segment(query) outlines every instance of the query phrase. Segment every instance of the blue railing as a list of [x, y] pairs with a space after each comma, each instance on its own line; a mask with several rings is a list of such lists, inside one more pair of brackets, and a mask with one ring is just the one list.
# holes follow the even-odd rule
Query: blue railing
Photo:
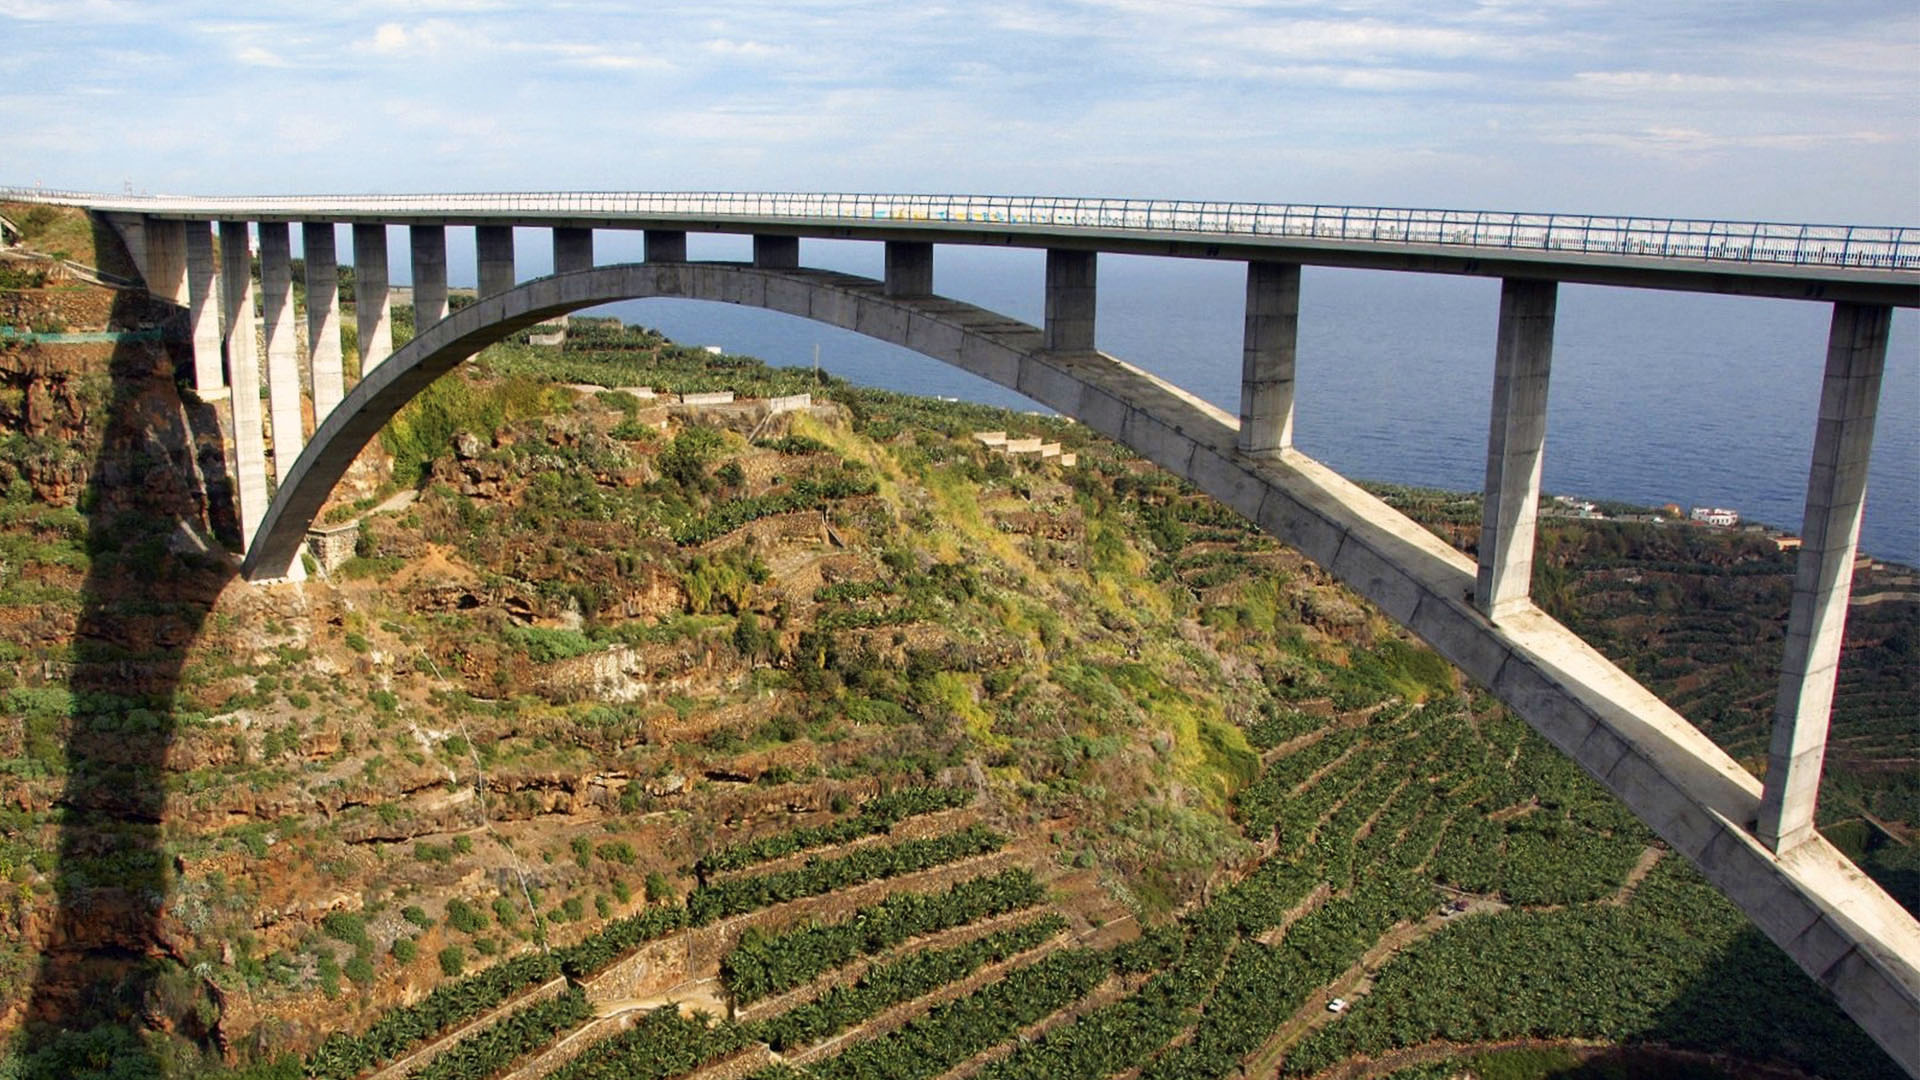
[[1783, 265], [1920, 270], [1920, 228], [1828, 225], [1371, 207], [1026, 196], [751, 193], [560, 192], [305, 196], [134, 196], [0, 187], [0, 200], [43, 202], [152, 213], [248, 216], [252, 214], [305, 215], [320, 219], [397, 215], [502, 216], [775, 221], [848, 223], [914, 222], [1184, 234], [1217, 237], [1276, 237], [1320, 242], [1455, 247]]

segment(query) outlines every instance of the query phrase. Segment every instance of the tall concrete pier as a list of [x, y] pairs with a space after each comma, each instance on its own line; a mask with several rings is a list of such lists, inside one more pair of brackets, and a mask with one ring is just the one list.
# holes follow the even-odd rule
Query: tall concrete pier
[[504, 292], [512, 288], [516, 279], [516, 270], [513, 229], [509, 227], [483, 225], [475, 228], [476, 246], [478, 294], [484, 297]]
[[363, 378], [387, 359], [393, 351], [391, 319], [390, 274], [387, 231], [384, 225], [356, 224], [352, 226], [356, 323], [360, 373]]
[[447, 252], [445, 228], [441, 226], [417, 225], [409, 228], [415, 330], [443, 319], [449, 311], [447, 273]]
[[1891, 321], [1891, 308], [1841, 303], [1834, 307], [1803, 521], [1803, 534], [1787, 629], [1766, 781], [1757, 827], [1760, 838], [1776, 851], [1788, 851], [1811, 837], [1852, 580], [1873, 435]]
[[305, 222], [302, 229], [307, 299], [308, 351], [316, 426], [332, 412], [344, 395], [344, 375], [340, 331], [341, 324], [335, 228], [331, 223]]
[[1244, 452], [1257, 453], [1291, 448], [1293, 442], [1295, 375], [1301, 269], [1297, 264], [1248, 263], [1241, 390], [1239, 446]]
[[1096, 292], [1096, 253], [1087, 251], [1049, 249], [1046, 254], [1044, 311], [1044, 347], [1050, 351], [1067, 352], [1092, 352], [1095, 348]]
[[240, 523], [243, 543], [251, 544], [267, 511], [269, 503], [261, 409], [260, 373], [256, 342], [257, 332], [249, 228], [245, 221], [223, 221], [219, 223], [224, 298], [226, 364], [229, 375], [236, 513]]
[[1547, 396], [1557, 292], [1554, 282], [1508, 279], [1502, 285], [1475, 602], [1483, 613], [1496, 620], [1529, 604], [1538, 500], [1540, 496], [1546, 432]]
[[259, 227], [263, 325], [267, 360], [267, 385], [273, 443], [274, 475], [277, 481], [285, 481], [304, 443], [301, 390], [293, 292], [290, 233], [287, 223], [261, 223]]
[[187, 262], [190, 334], [194, 350], [194, 385], [196, 391], [203, 399], [212, 400], [224, 392], [223, 335], [221, 327], [225, 300], [222, 280], [217, 263], [211, 222], [194, 220], [183, 224]]

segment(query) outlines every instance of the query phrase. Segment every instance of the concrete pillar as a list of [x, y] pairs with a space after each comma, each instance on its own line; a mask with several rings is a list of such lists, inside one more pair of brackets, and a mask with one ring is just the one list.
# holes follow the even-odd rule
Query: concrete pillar
[[1834, 307], [1802, 527], [1802, 541], [1791, 604], [1767, 771], [1756, 832], [1763, 843], [1781, 854], [1811, 837], [1848, 603], [1891, 316], [1891, 308], [1838, 302]]
[[933, 247], [931, 243], [888, 241], [885, 245], [884, 291], [886, 296], [907, 298], [931, 296], [933, 292]]
[[304, 444], [297, 334], [292, 288], [290, 232], [287, 223], [262, 222], [259, 226], [261, 283], [269, 410], [273, 439], [274, 477], [284, 483]]
[[683, 263], [687, 261], [687, 235], [685, 231], [648, 229], [644, 231], [644, 261], [651, 263]]
[[189, 318], [194, 354], [194, 389], [203, 400], [215, 400], [226, 392], [222, 361], [223, 344], [221, 320], [225, 301], [213, 244], [211, 223], [203, 220], [184, 223]]
[[1239, 448], [1245, 452], [1254, 453], [1291, 448], [1293, 440], [1296, 354], [1301, 270], [1297, 264], [1249, 262], [1247, 276], [1240, 417]]
[[555, 273], [561, 273], [590, 269], [594, 266], [594, 237], [592, 228], [554, 227], [553, 232], [553, 259]]
[[230, 403], [234, 443], [233, 464], [235, 510], [240, 524], [243, 548], [251, 545], [269, 503], [261, 411], [251, 259], [251, 244], [246, 221], [221, 221], [220, 234], [228, 370], [231, 381]]
[[308, 351], [316, 428], [323, 423], [344, 395], [336, 238], [334, 224], [325, 222], [304, 222], [302, 228], [307, 298]]
[[1096, 275], [1096, 253], [1048, 249], [1045, 276], [1045, 315], [1043, 345], [1049, 351], [1072, 352], [1092, 352], [1095, 348]]
[[409, 230], [415, 334], [445, 318], [449, 310], [446, 264], [447, 260], [445, 230], [444, 226], [412, 226]]
[[1537, 510], [1541, 487], [1548, 387], [1557, 292], [1557, 282], [1511, 279], [1503, 281], [1497, 343], [1475, 605], [1492, 620], [1528, 603]]
[[476, 241], [478, 268], [478, 295], [483, 298], [510, 290], [516, 282], [513, 229], [507, 226], [477, 226]]
[[391, 325], [389, 261], [386, 226], [382, 224], [355, 224], [352, 228], [354, 259], [355, 296], [357, 337], [360, 356], [359, 369], [363, 378], [391, 355], [393, 350]]
[[187, 276], [186, 226], [182, 221], [148, 218], [145, 223], [146, 263], [143, 274], [150, 294], [160, 299], [186, 307], [190, 301]]
[[788, 236], [772, 236], [754, 235], [753, 240], [753, 263], [755, 267], [770, 268], [795, 268], [799, 267], [799, 238]]

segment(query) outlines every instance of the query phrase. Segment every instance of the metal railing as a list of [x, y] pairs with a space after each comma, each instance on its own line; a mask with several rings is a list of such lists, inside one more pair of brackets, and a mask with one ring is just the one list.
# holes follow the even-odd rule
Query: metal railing
[[1920, 227], [1823, 225], [1504, 212], [1223, 202], [1022, 196], [757, 193], [528, 192], [355, 196], [136, 196], [0, 187], [0, 200], [41, 202], [150, 213], [309, 215], [317, 219], [394, 215], [503, 216], [766, 221], [863, 225], [896, 222], [1186, 234], [1198, 237], [1270, 237], [1336, 243], [1430, 246], [1781, 265], [1920, 270]]

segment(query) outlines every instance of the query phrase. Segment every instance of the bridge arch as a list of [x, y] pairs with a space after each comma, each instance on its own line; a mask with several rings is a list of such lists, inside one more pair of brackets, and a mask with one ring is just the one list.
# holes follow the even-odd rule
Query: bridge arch
[[667, 297], [739, 304], [813, 319], [927, 355], [1004, 386], [1090, 425], [1183, 475], [1192, 449], [1180, 450], [1177, 438], [1155, 454], [1154, 448], [1180, 432], [1181, 424], [1155, 435], [1151, 417], [1125, 405], [1130, 393], [1175, 400], [1204, 419], [1210, 443], [1230, 454], [1239, 422], [1224, 412], [1164, 381], [1100, 353], [1048, 353], [1041, 329], [969, 304], [935, 296], [889, 297], [880, 281], [829, 271], [716, 262], [614, 264], [535, 279], [467, 306], [427, 328], [365, 376], [322, 422], [295, 462], [265, 513], [241, 569], [250, 581], [288, 577], [308, 530], [345, 470], [395, 414], [433, 382], [490, 344], [558, 315], [621, 300]]
[[1920, 1074], [1920, 1053], [1911, 1037], [1920, 1015], [1920, 925], [1817, 833], [1782, 857], [1754, 834], [1762, 784], [1678, 713], [1528, 601], [1492, 619], [1474, 606], [1477, 563], [1326, 467], [1292, 449], [1241, 452], [1238, 419], [1154, 376], [1103, 353], [1047, 351], [1041, 329], [968, 304], [934, 296], [890, 296], [879, 281], [828, 271], [701, 262], [613, 265], [556, 274], [492, 295], [434, 324], [366, 375], [322, 424], [293, 466], [265, 515], [241, 570], [252, 581], [286, 576], [312, 521], [349, 464], [403, 405], [484, 346], [556, 315], [620, 300], [672, 296], [747, 305], [809, 318], [920, 352], [1023, 394], [1114, 439], [1212, 495], [1329, 570], [1493, 693], [1627, 805], [1740, 907], [1907, 1068]]

